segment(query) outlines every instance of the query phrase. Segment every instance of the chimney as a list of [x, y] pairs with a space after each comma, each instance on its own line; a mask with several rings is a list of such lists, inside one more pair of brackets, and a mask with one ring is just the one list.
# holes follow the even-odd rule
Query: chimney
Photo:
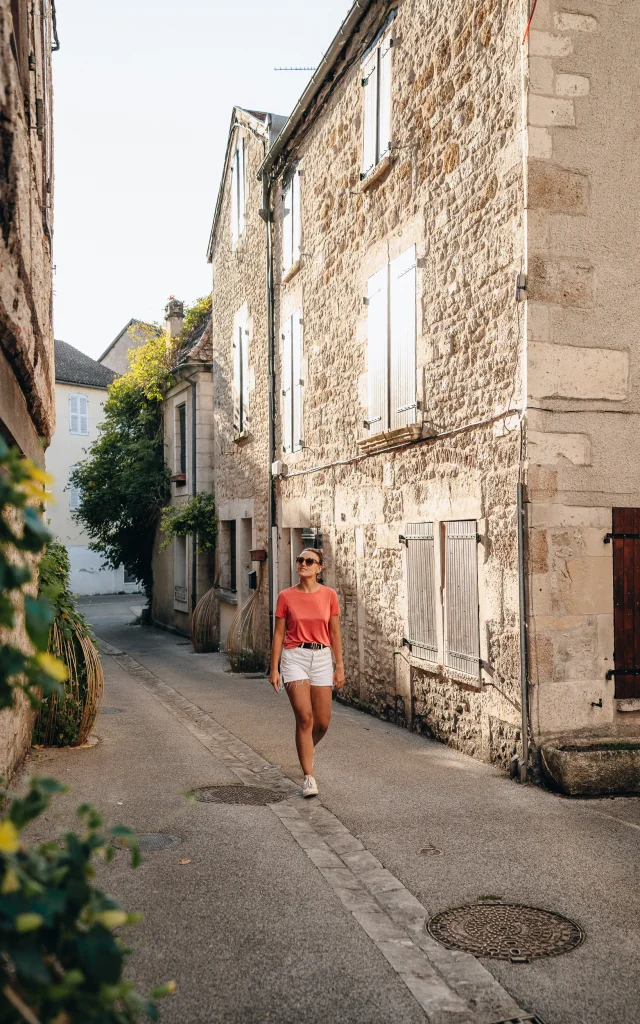
[[184, 312], [184, 305], [182, 301], [178, 300], [173, 296], [170, 296], [165, 309], [165, 327], [171, 339], [177, 337], [183, 328]]

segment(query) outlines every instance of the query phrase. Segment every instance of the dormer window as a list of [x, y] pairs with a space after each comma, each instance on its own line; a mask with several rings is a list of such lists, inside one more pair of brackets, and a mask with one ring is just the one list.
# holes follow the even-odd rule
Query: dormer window
[[[363, 95], [363, 154], [361, 179], [365, 179], [391, 150], [391, 81], [392, 35], [389, 23], [364, 54], [361, 64]], [[395, 16], [395, 10], [390, 16], [391, 21]]]
[[246, 205], [245, 182], [245, 143], [244, 136], [239, 136], [233, 156], [231, 168], [231, 232], [233, 243], [236, 244], [245, 231], [245, 211]]

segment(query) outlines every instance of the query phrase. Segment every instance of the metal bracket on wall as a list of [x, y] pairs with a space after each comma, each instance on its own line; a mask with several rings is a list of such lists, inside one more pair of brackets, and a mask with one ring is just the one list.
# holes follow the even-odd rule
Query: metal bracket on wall
[[405, 535], [400, 534], [398, 539], [400, 544], [403, 544], [408, 547], [408, 540]]
[[640, 676], [640, 668], [634, 668], [632, 669], [609, 669], [606, 674], [606, 680], [610, 680], [617, 675], [623, 675]]

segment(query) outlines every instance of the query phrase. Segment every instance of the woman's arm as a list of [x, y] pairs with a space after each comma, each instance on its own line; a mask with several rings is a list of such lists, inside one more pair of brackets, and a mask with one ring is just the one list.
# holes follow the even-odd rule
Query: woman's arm
[[337, 690], [342, 687], [345, 681], [340, 624], [339, 615], [331, 615], [329, 621], [329, 633], [331, 642], [331, 646], [335, 660], [334, 682], [334, 686]]
[[281, 686], [281, 678], [279, 670], [279, 663], [282, 651], [284, 641], [286, 621], [284, 618], [276, 618], [271, 650], [271, 659], [269, 680], [275, 691], [279, 693]]

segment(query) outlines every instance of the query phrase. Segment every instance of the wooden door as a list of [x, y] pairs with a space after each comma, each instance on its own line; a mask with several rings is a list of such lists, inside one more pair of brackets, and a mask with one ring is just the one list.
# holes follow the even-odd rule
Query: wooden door
[[613, 510], [613, 529], [611, 537], [613, 548], [614, 623], [615, 699], [640, 698], [640, 509], [619, 508]]

